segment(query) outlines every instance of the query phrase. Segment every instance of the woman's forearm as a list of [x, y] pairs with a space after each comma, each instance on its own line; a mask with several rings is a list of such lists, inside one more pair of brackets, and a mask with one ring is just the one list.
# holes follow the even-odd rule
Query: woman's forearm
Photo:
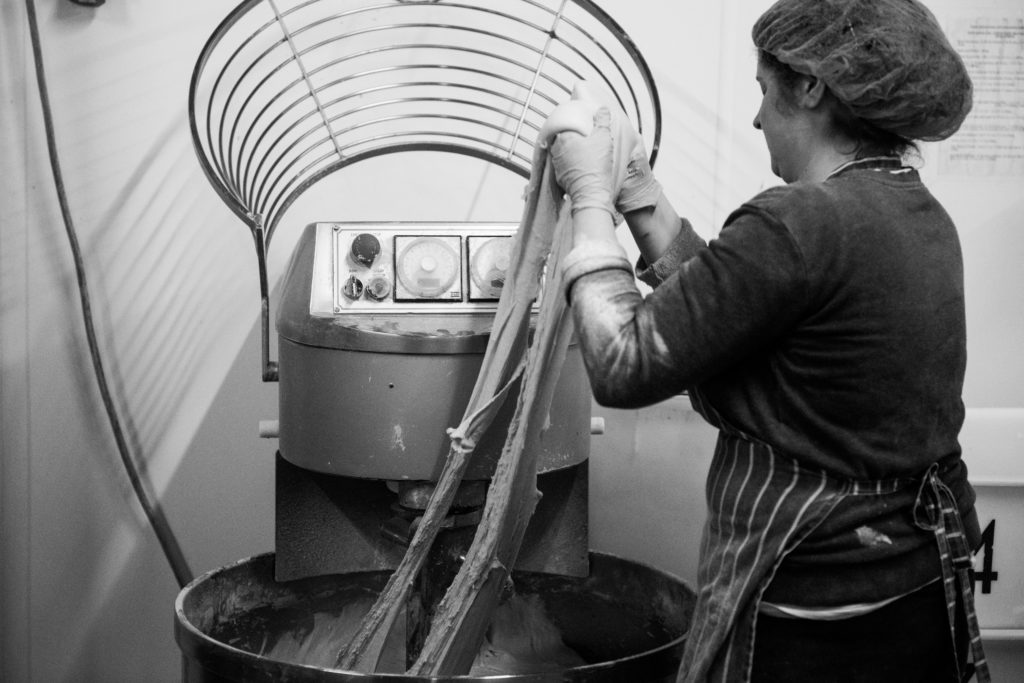
[[655, 206], [644, 208], [624, 214], [626, 222], [643, 258], [648, 264], [652, 264], [660, 258], [679, 234], [682, 220], [663, 193]]

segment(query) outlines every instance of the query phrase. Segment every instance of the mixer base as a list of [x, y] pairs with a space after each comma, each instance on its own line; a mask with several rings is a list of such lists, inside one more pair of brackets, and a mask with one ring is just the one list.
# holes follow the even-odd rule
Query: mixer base
[[[393, 516], [396, 497], [381, 480], [351, 478], [317, 473], [293, 465], [278, 454], [276, 466], [275, 546], [277, 555], [276, 579], [286, 581], [320, 575], [395, 569], [407, 548], [380, 531]], [[578, 465], [538, 474], [537, 483], [542, 495], [527, 530], [516, 567], [526, 571], [578, 576], [587, 573], [588, 525], [588, 463], [584, 461]]]

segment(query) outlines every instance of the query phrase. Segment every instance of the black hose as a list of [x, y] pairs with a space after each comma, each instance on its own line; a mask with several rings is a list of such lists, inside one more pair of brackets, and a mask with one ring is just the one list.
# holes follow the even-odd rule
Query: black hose
[[154, 531], [179, 585], [183, 587], [193, 580], [193, 575], [158, 502], [152, 500], [145, 487], [131, 454], [111, 395], [97, 342], [83, 261], [67, 198], [57, 151], [44, 67], [34, 0], [26, 0], [26, 5], [38, 88], [41, 102], [50, 162], [64, 224], [74, 261], [86, 336], [96, 380], [121, 459], [136, 495]]

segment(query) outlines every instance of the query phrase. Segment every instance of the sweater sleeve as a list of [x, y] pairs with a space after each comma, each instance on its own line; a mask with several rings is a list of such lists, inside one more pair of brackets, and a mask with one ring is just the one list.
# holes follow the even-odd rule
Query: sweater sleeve
[[662, 256], [649, 265], [642, 257], [638, 261], [636, 267], [636, 276], [639, 280], [652, 287], [656, 287], [670, 276], [687, 260], [691, 258], [706, 246], [705, 242], [696, 232], [689, 221], [684, 218], [680, 218], [681, 225], [679, 233]]
[[646, 299], [641, 295], [631, 274], [619, 268], [607, 268], [579, 275], [569, 293], [581, 349], [596, 399], [602, 406], [639, 407], [661, 401], [734, 366], [772, 345], [801, 315], [807, 300], [807, 280], [800, 248], [786, 227], [766, 212], [752, 208], [737, 211], [717, 238], [680, 264]]

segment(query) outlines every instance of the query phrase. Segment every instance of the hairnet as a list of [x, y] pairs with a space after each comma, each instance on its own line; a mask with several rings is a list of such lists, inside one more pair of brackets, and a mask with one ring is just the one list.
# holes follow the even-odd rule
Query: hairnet
[[955, 52], [931, 12], [916, 0], [779, 0], [759, 18], [752, 30], [754, 45], [795, 70], [821, 79], [854, 116], [906, 139], [931, 141], [944, 139], [955, 133], [972, 107], [972, 84], [960, 56]]

